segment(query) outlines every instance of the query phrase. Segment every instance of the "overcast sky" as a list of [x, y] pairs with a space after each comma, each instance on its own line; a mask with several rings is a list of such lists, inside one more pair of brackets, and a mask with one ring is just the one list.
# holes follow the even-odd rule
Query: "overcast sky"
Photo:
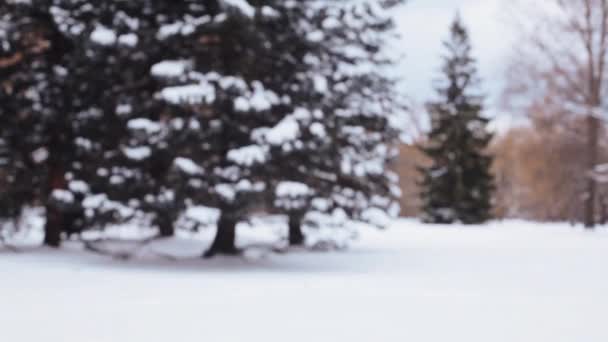
[[495, 103], [502, 87], [501, 83], [504, 73], [504, 64], [515, 37], [515, 28], [510, 24], [505, 13], [510, 0], [409, 0], [407, 4], [396, 13], [396, 19], [399, 29], [403, 36], [403, 40], [406, 56], [404, 64], [406, 83], [408, 87], [408, 92], [416, 101], [421, 103], [426, 101], [433, 96], [432, 79], [437, 76], [441, 60], [440, 56], [442, 52], [442, 40], [448, 36], [450, 24], [458, 10], [463, 20], [469, 29], [473, 45], [474, 56], [478, 59], [484, 90], [488, 95], [487, 105], [492, 112], [496, 111]]

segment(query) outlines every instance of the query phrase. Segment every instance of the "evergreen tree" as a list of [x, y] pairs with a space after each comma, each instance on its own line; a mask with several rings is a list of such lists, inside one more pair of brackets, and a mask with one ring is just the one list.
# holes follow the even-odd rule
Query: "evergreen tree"
[[62, 36], [51, 15], [45, 8], [21, 2], [9, 2], [4, 4], [3, 18], [4, 24], [2, 44], [2, 63], [0, 69], [3, 79], [3, 85], [0, 90], [3, 105], [0, 109], [1, 132], [7, 162], [4, 168], [7, 184], [5, 195], [11, 203], [6, 206], [15, 216], [26, 203], [41, 202], [47, 206], [47, 218], [45, 243], [54, 246], [59, 244], [62, 226], [65, 226], [60, 214], [50, 206], [48, 199], [51, 192], [63, 185], [63, 176], [59, 171], [62, 158], [70, 156], [70, 150], [65, 148], [64, 142], [65, 131], [58, 127], [63, 121], [51, 105], [50, 109], [46, 105], [55, 90], [50, 81], [53, 74], [61, 72], [56, 65], [71, 46]]
[[[237, 6], [230, 2], [220, 2], [220, 12], [210, 17], [207, 22], [196, 29], [199, 43], [181, 47], [179, 51], [180, 57], [159, 63], [158, 69], [180, 70], [177, 74], [156, 74], [168, 84], [158, 95], [174, 107], [173, 112], [178, 113], [180, 122], [185, 123], [171, 133], [175, 152], [175, 171], [172, 178], [178, 201], [183, 201], [189, 205], [204, 205], [218, 208], [221, 213], [217, 226], [216, 238], [206, 255], [211, 256], [218, 253], [233, 254], [238, 252], [235, 245], [236, 224], [247, 216], [250, 208], [268, 187], [268, 165], [272, 163], [269, 143], [279, 145], [284, 140], [297, 133], [298, 127], [294, 118], [290, 116], [292, 99], [285, 94], [297, 76], [297, 72], [280, 72], [289, 68], [297, 58], [291, 53], [299, 46], [281, 36], [281, 30], [289, 28], [288, 10], [299, 7], [298, 2], [286, 7], [280, 0], [254, 6], [244, 1]], [[180, 37], [167, 37], [169, 41]]]
[[180, 200], [219, 208], [221, 212], [216, 240], [210, 252], [234, 252], [234, 228], [238, 220], [245, 218], [256, 199], [269, 198], [276, 211], [289, 215], [293, 243], [302, 243], [301, 223], [305, 213], [314, 209], [358, 219], [370, 220], [389, 207], [394, 215], [397, 211], [393, 201], [395, 178], [384, 170], [391, 155], [390, 145], [398, 133], [393, 120], [392, 82], [383, 75], [379, 67], [389, 62], [383, 54], [384, 35], [392, 26], [385, 7], [374, 6], [372, 2], [363, 4], [279, 1], [245, 2], [234, 8], [220, 1], [226, 16], [220, 21], [212, 20], [199, 28], [205, 45], [185, 47], [182, 58], [160, 64], [183, 72], [163, 77], [170, 85], [161, 92], [165, 100], [176, 105], [185, 122], [194, 122], [199, 129], [190, 130], [187, 147], [178, 148], [176, 180]]
[[482, 116], [482, 98], [477, 91], [478, 81], [475, 61], [471, 56], [471, 46], [467, 31], [458, 16], [451, 27], [450, 37], [444, 44], [447, 51], [442, 67], [443, 77], [438, 81], [437, 91], [439, 96], [438, 100], [428, 105], [432, 127], [428, 142], [423, 150], [433, 162], [431, 167], [423, 169], [424, 174], [422, 199], [424, 204], [424, 221], [431, 223], [451, 223], [458, 221], [467, 224], [481, 223], [491, 218], [491, 199], [493, 188], [493, 179], [490, 171], [492, 158], [485, 153], [492, 136], [487, 129], [488, 120]]
[[[51, 156], [61, 156], [61, 160], [56, 164], [61, 171], [57, 176], [62, 185], [50, 192], [49, 204], [71, 223], [62, 222], [63, 231], [74, 232], [97, 227], [102, 228], [112, 223], [130, 220], [143, 220], [157, 228], [159, 236], [171, 236], [174, 230], [173, 223], [179, 211], [168, 178], [173, 164], [175, 147], [168, 139], [170, 129], [176, 121], [166, 103], [157, 97], [157, 92], [161, 89], [154, 75], [158, 62], [179, 58], [182, 47], [195, 43], [190, 27], [199, 24], [218, 7], [215, 1], [209, 1], [202, 5], [197, 1], [182, 1], [177, 3], [168, 1], [106, 1], [96, 6], [85, 4], [76, 5], [71, 0], [55, 0], [51, 2], [39, 0], [32, 6], [51, 15], [54, 23], [72, 47], [58, 62], [59, 73], [50, 74], [43, 105], [55, 120], [48, 130], [49, 134], [59, 133], [62, 139], [51, 148]], [[176, 42], [164, 39], [166, 34], [180, 36]], [[52, 153], [61, 146], [70, 153]]]
[[275, 203], [279, 203], [289, 217], [290, 239], [292, 243], [301, 243], [301, 226], [304, 221], [318, 225], [323, 223], [315, 221], [323, 217], [335, 222], [331, 217], [365, 221], [381, 226], [387, 223], [389, 216], [398, 214], [398, 206], [394, 200], [398, 193], [396, 183], [397, 177], [385, 168], [394, 155], [392, 148], [398, 133], [396, 118], [403, 108], [399, 103], [393, 80], [386, 76], [386, 67], [390, 67], [395, 61], [387, 55], [387, 47], [392, 35], [393, 24], [388, 12], [401, 1], [353, 1], [316, 3], [306, 14], [306, 25], [302, 26], [308, 47], [303, 63], [308, 84], [303, 86], [304, 92], [299, 96], [308, 100], [313, 114], [303, 121], [302, 133], [296, 142], [304, 146], [299, 154], [277, 154], [278, 175], [274, 179], [286, 181], [277, 190]]
[[[14, 125], [8, 130], [12, 139], [8, 150], [20, 156], [22, 161], [10, 163], [14, 172], [31, 181], [13, 181], [14, 186], [27, 185], [28, 191], [38, 193], [28, 199], [39, 199], [46, 207], [45, 244], [59, 246], [63, 233], [74, 233], [93, 226], [103, 227], [109, 223], [141, 216], [149, 217], [162, 235], [171, 235], [172, 229], [173, 201], [165, 180], [173, 160], [167, 155], [165, 142], [155, 136], [153, 146], [137, 146], [142, 121], [147, 117], [157, 119], [163, 115], [164, 104], [153, 97], [158, 87], [149, 69], [172, 52], [171, 47], [158, 43], [156, 37], [161, 25], [185, 14], [195, 15], [208, 9], [195, 2], [106, 1], [97, 6], [66, 0], [34, 0], [30, 2], [15, 2], [9, 6], [13, 21], [8, 23], [15, 35], [15, 46], [29, 44], [13, 54], [22, 57], [9, 68], [10, 76], [6, 105], [3, 109], [3, 119], [12, 120]], [[145, 134], [160, 134], [149, 127], [143, 129]], [[149, 150], [156, 147], [161, 151], [152, 155]]]
[[[160, 236], [173, 235], [175, 219], [190, 206], [208, 206], [220, 209], [217, 236], [208, 254], [236, 253], [235, 228], [238, 221], [246, 218], [252, 208], [267, 199], [276, 210], [289, 216], [293, 243], [302, 243], [301, 224], [306, 213], [312, 211], [369, 221], [388, 208], [397, 213], [393, 201], [395, 177], [384, 171], [397, 130], [393, 118], [392, 83], [376, 68], [388, 64], [381, 47], [392, 22], [384, 12], [399, 1], [368, 2], [357, 4], [269, 0], [251, 1], [105, 1], [97, 6], [66, 0], [34, 0], [13, 5], [15, 18], [28, 18], [41, 34], [45, 54], [35, 54], [11, 67], [12, 84], [19, 84], [18, 93], [1, 93], [7, 100], [0, 117], [3, 123], [0, 149], [12, 159], [1, 167], [14, 192], [27, 181], [15, 181], [19, 175], [35, 182], [14, 209], [37, 199], [46, 205], [46, 243], [57, 247], [64, 235], [127, 220], [144, 219], [157, 228]], [[27, 36], [19, 25], [13, 25], [20, 36]], [[11, 56], [9, 48], [3, 48], [2, 55]]]
[[195, 1], [184, 1], [179, 3], [142, 1], [107, 1], [97, 6], [72, 7], [70, 0], [54, 5], [58, 19], [67, 24], [64, 34], [75, 42], [76, 47], [69, 57], [69, 83], [79, 85], [76, 89], [78, 96], [71, 112], [77, 114], [73, 119], [74, 143], [79, 162], [69, 175], [71, 184], [75, 184], [70, 191], [80, 199], [80, 210], [84, 212], [86, 225], [103, 228], [109, 223], [130, 220], [146, 220], [142, 224], [150, 224], [157, 229], [159, 236], [171, 236], [174, 231], [173, 223], [178, 211], [167, 178], [173, 162], [171, 147], [166, 139], [169, 126], [159, 124], [171, 118], [166, 105], [156, 97], [159, 86], [151, 71], [155, 64], [174, 55], [175, 48], [160, 38], [162, 27], [187, 16], [198, 17], [206, 14], [207, 7], [198, 5]]

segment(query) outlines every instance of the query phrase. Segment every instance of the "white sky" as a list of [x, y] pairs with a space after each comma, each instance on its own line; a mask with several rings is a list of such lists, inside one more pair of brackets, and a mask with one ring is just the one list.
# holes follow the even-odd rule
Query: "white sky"
[[442, 41], [448, 36], [450, 24], [458, 10], [468, 28], [472, 40], [474, 57], [478, 59], [483, 90], [488, 96], [486, 103], [488, 112], [496, 114], [496, 102], [502, 86], [501, 82], [504, 77], [504, 66], [513, 43], [516, 29], [509, 21], [506, 14], [508, 10], [510, 0], [410, 0], [396, 14], [396, 21], [403, 38], [405, 53], [404, 69], [408, 94], [414, 98], [418, 103], [423, 103], [433, 97], [432, 80], [437, 76], [441, 61], [442, 47]]

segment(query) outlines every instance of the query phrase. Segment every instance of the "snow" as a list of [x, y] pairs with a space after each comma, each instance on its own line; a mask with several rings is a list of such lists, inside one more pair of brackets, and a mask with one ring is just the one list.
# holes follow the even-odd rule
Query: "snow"
[[37, 164], [41, 164], [47, 160], [49, 156], [49, 152], [46, 148], [42, 147], [35, 150], [31, 153], [32, 160]]
[[228, 160], [233, 162], [239, 165], [249, 167], [255, 164], [259, 164], [264, 163], [267, 159], [268, 151], [264, 147], [257, 145], [251, 145], [229, 151], [227, 155]]
[[[256, 81], [252, 83], [253, 91], [249, 92], [246, 97], [241, 95], [234, 100], [234, 107], [236, 111], [242, 112], [246, 112], [252, 109], [258, 112], [265, 111], [271, 109], [273, 105], [280, 103], [280, 100], [277, 94], [269, 90], [265, 89], [261, 82]], [[234, 78], [227, 78], [224, 80], [220, 80], [220, 83], [225, 90], [229, 84], [233, 83], [236, 85]]]
[[144, 131], [149, 134], [157, 133], [161, 131], [161, 125], [158, 123], [145, 118], [136, 118], [129, 121], [127, 125], [129, 129], [134, 130], [139, 130]]
[[168, 60], [156, 64], [152, 66], [151, 70], [151, 74], [156, 77], [173, 78], [183, 76], [190, 67], [192, 63], [186, 60]]
[[325, 127], [322, 123], [318, 122], [315, 122], [310, 125], [309, 129], [312, 134], [320, 138], [324, 138], [327, 137], [327, 133]]
[[236, 191], [234, 186], [230, 184], [226, 184], [222, 183], [224, 184], [219, 184], [214, 187], [214, 189], [219, 196], [225, 200], [229, 202], [233, 202], [236, 198]]
[[124, 147], [122, 150], [126, 157], [133, 160], [138, 161], [144, 160], [150, 157], [152, 153], [151, 149], [147, 146], [138, 146], [136, 147]]
[[99, 24], [92, 33], [90, 37], [92, 41], [100, 45], [106, 45], [104, 46], [112, 45], [116, 42], [117, 38], [115, 32], [108, 28]]
[[83, 181], [79, 180], [73, 180], [68, 183], [68, 186], [69, 190], [75, 193], [80, 193], [84, 194], [88, 192], [89, 192], [90, 188], [89, 188], [88, 184]]
[[132, 111], [132, 106], [128, 104], [121, 104], [116, 107], [116, 114], [121, 115], [126, 115], [131, 113]]
[[[250, 180], [246, 179], [242, 179], [235, 185], [234, 189], [240, 192], [251, 192], [256, 191], [256, 187]], [[263, 183], [258, 183], [261, 184]]]
[[328, 17], [323, 21], [322, 25], [324, 29], [331, 30], [339, 28], [342, 24], [339, 20], [333, 17]]
[[234, 101], [234, 109], [237, 111], [242, 112], [246, 112], [250, 110], [250, 105], [249, 101], [245, 98], [241, 96], [238, 96]]
[[273, 92], [269, 90], [266, 90], [260, 82], [253, 82], [253, 92], [250, 99], [250, 103], [252, 108], [257, 111], [263, 111], [268, 110], [274, 105], [280, 103], [279, 97]]
[[119, 36], [118, 41], [120, 44], [132, 47], [136, 46], [139, 40], [139, 39], [137, 35], [133, 33], [128, 33], [130, 34], [126, 34]]
[[269, 6], [264, 6], [261, 8], [261, 12], [262, 16], [270, 18], [275, 18], [280, 17], [280, 12]]
[[162, 25], [159, 29], [157, 33], [157, 39], [162, 40], [166, 39], [172, 36], [179, 34], [186, 36], [196, 32], [197, 27], [205, 24], [210, 22], [211, 18], [208, 16], [204, 16], [195, 18], [188, 16], [184, 18], [183, 17], [183, 21], [179, 21], [168, 24]]
[[314, 87], [315, 91], [322, 94], [327, 92], [328, 90], [328, 83], [327, 79], [323, 76], [319, 75], [315, 75], [313, 79]]
[[[44, 340], [114, 342], [140, 341], [157, 342], [173, 340], [177, 331], [188, 340], [235, 341], [254, 340], [283, 341], [287, 335], [292, 342], [325, 341], [468, 341], [472, 342], [565, 341], [603, 342], [608, 339], [604, 316], [608, 301], [608, 274], [605, 269], [608, 252], [608, 231], [586, 232], [579, 228], [572, 229], [562, 224], [542, 225], [513, 221], [491, 224], [487, 227], [431, 227], [404, 219], [386, 231], [361, 230], [360, 239], [347, 251], [323, 253], [297, 251], [284, 255], [272, 255], [255, 260], [238, 258], [173, 262], [156, 258], [121, 262], [67, 248], [60, 252], [41, 249], [20, 253], [1, 252], [0, 273], [4, 274], [1, 287], [10, 295], [4, 296], [0, 315], [2, 340], [32, 342]], [[153, 246], [160, 252], [196, 255], [208, 245], [208, 241], [194, 242], [176, 238]], [[265, 236], [264, 232], [240, 224], [238, 236]]]
[[208, 225], [215, 224], [219, 220], [220, 214], [220, 210], [213, 208], [202, 206], [194, 206], [196, 207], [191, 207], [186, 210], [185, 215], [188, 219], [195, 221], [199, 223]]
[[51, 197], [57, 201], [70, 204], [74, 202], [74, 196], [70, 191], [62, 189], [54, 189], [51, 194]]
[[86, 209], [85, 213], [95, 210], [102, 212], [114, 212], [118, 214], [122, 218], [126, 218], [131, 217], [134, 213], [133, 209], [124, 205], [119, 202], [113, 201], [109, 199], [105, 194], [98, 194], [94, 195], [90, 195], [84, 198], [82, 205]]
[[367, 209], [363, 211], [362, 216], [363, 220], [372, 224], [380, 227], [384, 227], [390, 224], [391, 220], [390, 216], [383, 210], [378, 208], [373, 207]]
[[275, 190], [275, 195], [278, 197], [289, 197], [294, 198], [303, 196], [307, 196], [311, 195], [313, 191], [311, 190], [309, 186], [303, 183], [297, 182], [287, 181], [283, 181], [278, 184]]
[[242, 14], [248, 17], [254, 17], [255, 15], [255, 8], [248, 3], [247, 0], [223, 0], [224, 3], [239, 10]]
[[315, 192], [306, 184], [300, 182], [288, 181], [283, 181], [278, 183], [275, 189], [275, 194], [276, 198], [274, 204], [276, 207], [290, 210], [306, 208], [309, 199]]
[[300, 136], [300, 130], [298, 122], [291, 116], [287, 116], [282, 120], [274, 127], [266, 131], [263, 135], [268, 143], [272, 145], [280, 146], [288, 142], [290, 142], [296, 139]]
[[[121, 342], [137, 341], [160, 342], [175, 340], [176, 332], [188, 341], [284, 341], [287, 335], [291, 342], [327, 341], [421, 341], [442, 342], [446, 341], [493, 342], [533, 341], [568, 342], [572, 341], [601, 342], [608, 340], [605, 311], [608, 306], [608, 273], [604, 264], [608, 257], [608, 230], [588, 232], [562, 224], [543, 225], [514, 221], [490, 224], [486, 227], [460, 227], [426, 226], [404, 219], [385, 231], [367, 229], [360, 231], [360, 239], [345, 251], [323, 253], [296, 251], [283, 255], [257, 255], [257, 259], [223, 258], [174, 262], [152, 257], [125, 262], [81, 252], [69, 247], [61, 251], [39, 249], [21, 253], [1, 251], [0, 270], [4, 293], [0, 315], [2, 341]], [[209, 240], [195, 241], [178, 237], [151, 245], [158, 252], [195, 256], [208, 246]], [[239, 225], [239, 244], [267, 239], [272, 233], [259, 226]]]
[[83, 200], [82, 204], [84, 208], [89, 209], [95, 209], [101, 207], [106, 200], [107, 202], [107, 196], [103, 194], [97, 194], [99, 195], [94, 195], [88, 196]]
[[174, 165], [179, 169], [185, 173], [191, 175], [199, 175], [204, 173], [202, 168], [198, 165], [192, 160], [187, 158], [179, 157], [174, 160]]
[[322, 41], [325, 37], [325, 35], [322, 31], [318, 30], [317, 31], [309, 32], [307, 35], [307, 39], [312, 42], [316, 42], [315, 43]]
[[183, 28], [184, 24], [180, 22], [174, 22], [176, 23], [168, 24], [164, 25], [160, 27], [158, 32], [157, 34], [157, 38], [161, 40], [165, 39], [171, 36], [178, 34], [181, 30]]
[[160, 96], [166, 101], [173, 104], [197, 104], [203, 101], [207, 103], [215, 102], [215, 89], [212, 85], [203, 81], [201, 83], [170, 87], [163, 89]]

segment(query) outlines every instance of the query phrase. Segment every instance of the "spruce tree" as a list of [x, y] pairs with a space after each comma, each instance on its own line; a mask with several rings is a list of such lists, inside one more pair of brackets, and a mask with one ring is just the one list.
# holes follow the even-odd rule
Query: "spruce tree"
[[206, 13], [207, 7], [197, 5], [193, 0], [178, 3], [141, 1], [107, 1], [97, 6], [72, 7], [69, 0], [55, 6], [63, 11], [62, 21], [66, 23], [65, 35], [75, 42], [76, 47], [70, 55], [68, 71], [70, 83], [77, 84], [78, 100], [71, 112], [77, 114], [73, 121], [74, 143], [80, 165], [69, 174], [71, 183], [84, 185], [70, 188], [76, 197], [82, 192], [80, 207], [84, 214], [87, 227], [95, 226], [103, 228], [110, 223], [145, 219], [138, 224], [149, 224], [157, 229], [159, 236], [171, 236], [174, 231], [173, 222], [178, 212], [167, 179], [173, 161], [171, 147], [166, 140], [168, 125], [158, 124], [170, 119], [165, 104], [154, 96], [160, 88], [151, 72], [154, 65], [166, 58], [172, 58], [175, 48], [158, 39], [162, 26], [189, 15], [198, 17]]
[[2, 121], [2, 138], [9, 161], [5, 170], [7, 185], [5, 194], [13, 204], [12, 209], [13, 214], [17, 213], [23, 205], [36, 201], [46, 206], [46, 224], [45, 244], [57, 247], [60, 242], [61, 231], [66, 225], [60, 212], [54, 208], [48, 200], [55, 189], [64, 187], [62, 162], [72, 154], [65, 144], [65, 138], [68, 133], [60, 127], [64, 122], [62, 112], [52, 105], [48, 106], [49, 100], [54, 100], [58, 90], [52, 81], [53, 75], [61, 73], [59, 65], [61, 59], [70, 48], [69, 42], [64, 39], [48, 9], [48, 3], [9, 2], [4, 4], [3, 22], [2, 61], [0, 69], [4, 83], [0, 90], [3, 105], [0, 109], [0, 121]]
[[[16, 18], [30, 18], [44, 33], [45, 51], [19, 63], [11, 72], [15, 84], [21, 84], [17, 93], [0, 94], [8, 99], [1, 117], [3, 124], [1, 147], [12, 161], [4, 166], [13, 181], [17, 174], [36, 182], [25, 197], [29, 202], [38, 199], [47, 206], [46, 244], [58, 246], [64, 233], [75, 233], [121, 221], [144, 218], [157, 228], [161, 236], [172, 235], [175, 218], [190, 207], [203, 205], [221, 209], [217, 236], [209, 253], [236, 253], [235, 228], [238, 221], [246, 218], [252, 208], [268, 197], [275, 209], [290, 216], [294, 243], [302, 243], [301, 226], [305, 213], [313, 211], [370, 221], [388, 208], [396, 212], [393, 200], [395, 177], [385, 170], [397, 132], [393, 118], [392, 83], [376, 68], [389, 63], [383, 56], [384, 36], [392, 24], [384, 12], [399, 1], [366, 2], [357, 4], [269, 0], [251, 1], [105, 1], [97, 6], [66, 0], [34, 0], [16, 4]], [[21, 171], [6, 166], [24, 165]], [[12, 185], [28, 184], [19, 180]]]
[[265, 86], [285, 100], [266, 114], [268, 119], [252, 132], [253, 142], [268, 153], [267, 161], [259, 167], [259, 176], [267, 190], [265, 198], [270, 200], [269, 206], [288, 217], [290, 243], [296, 246], [303, 243], [302, 225], [308, 212], [342, 216], [357, 220], [374, 221], [381, 215], [387, 223], [385, 211], [390, 211], [394, 215], [399, 211], [394, 201], [396, 177], [384, 169], [392, 156], [391, 146], [398, 133], [394, 118], [400, 108], [396, 105], [393, 80], [386, 77], [381, 68], [391, 64], [392, 60], [385, 55], [385, 46], [393, 26], [387, 11], [401, 2], [288, 2], [267, 0], [256, 2], [261, 14], [273, 8], [273, 16], [257, 15], [254, 28], [271, 51], [256, 51], [258, 58], [269, 63], [257, 63], [256, 68]]
[[378, 225], [386, 225], [389, 217], [397, 214], [399, 209], [394, 200], [398, 193], [396, 186], [396, 176], [385, 169], [394, 155], [392, 147], [398, 135], [396, 118], [403, 108], [399, 103], [399, 96], [395, 93], [394, 80], [386, 76], [385, 68], [391, 66], [395, 61], [386, 54], [392, 35], [393, 22], [388, 12], [402, 1], [318, 2], [316, 3], [312, 11], [307, 11], [304, 37], [308, 40], [308, 50], [304, 58], [305, 73], [308, 84], [304, 86], [304, 98], [308, 99], [313, 115], [302, 121], [302, 134], [296, 142], [304, 146], [299, 155], [289, 154], [277, 155], [279, 172], [277, 179], [286, 181], [282, 187], [283, 191], [276, 191], [277, 197], [276, 202], [288, 209], [290, 233], [296, 236], [291, 242], [301, 242], [301, 224], [305, 221], [315, 225], [324, 225], [316, 219], [324, 217], [335, 222], [331, 217], [369, 222]]
[[479, 80], [477, 76], [476, 62], [471, 55], [471, 46], [468, 33], [458, 16], [451, 26], [450, 37], [444, 44], [446, 51], [442, 68], [443, 74], [436, 87], [438, 99], [428, 105], [431, 121], [431, 132], [423, 150], [432, 161], [432, 166], [422, 169], [424, 176], [422, 198], [424, 205], [423, 221], [431, 223], [446, 223], [461, 222], [467, 224], [481, 223], [491, 218], [491, 200], [493, 188], [493, 178], [490, 171], [492, 158], [485, 153], [492, 136], [487, 130], [488, 119], [482, 116], [482, 97], [478, 91]]
[[220, 6], [225, 13], [221, 21], [213, 19], [199, 28], [200, 40], [207, 43], [184, 48], [182, 57], [158, 65], [181, 70], [175, 75], [159, 75], [168, 85], [159, 95], [174, 106], [185, 122], [194, 122], [197, 129], [174, 133], [189, 135], [186, 146], [173, 149], [180, 152], [174, 178], [179, 200], [220, 208], [221, 213], [216, 240], [208, 254], [234, 251], [234, 228], [237, 222], [246, 217], [255, 200], [269, 198], [276, 211], [289, 215], [293, 243], [302, 243], [301, 222], [307, 211], [322, 211], [370, 221], [388, 208], [394, 215], [397, 211], [393, 200], [395, 176], [385, 171], [397, 130], [393, 120], [392, 81], [383, 76], [379, 67], [388, 63], [382, 48], [386, 34], [392, 24], [385, 11], [394, 4], [375, 5], [371, 1], [363, 4], [279, 1], [241, 2], [238, 7]]
[[[13, 173], [31, 181], [12, 182], [16, 187], [28, 184], [29, 200], [37, 199], [46, 206], [45, 244], [59, 246], [63, 233], [71, 233], [95, 226], [104, 227], [109, 223], [130, 219], [137, 215], [150, 217], [162, 236], [172, 234], [173, 201], [165, 179], [173, 160], [166, 154], [166, 143], [157, 136], [164, 132], [152, 132], [144, 127], [143, 132], [155, 135], [151, 146], [138, 145], [142, 120], [148, 117], [156, 119], [163, 114], [164, 104], [153, 97], [158, 88], [150, 72], [152, 66], [172, 53], [172, 47], [157, 43], [156, 37], [161, 25], [185, 14], [197, 15], [208, 8], [192, 0], [179, 3], [140, 1], [106, 1], [97, 6], [66, 0], [34, 0], [10, 3], [9, 33], [14, 31], [14, 44], [8, 45], [20, 59], [5, 69], [10, 72], [9, 87], [3, 87], [7, 100], [2, 109], [2, 119], [12, 120], [13, 125], [2, 132], [10, 132], [9, 150], [22, 160], [10, 163]], [[161, 151], [148, 158], [147, 149], [157, 148]]]
[[[206, 256], [217, 254], [234, 254], [238, 252], [235, 244], [236, 224], [248, 215], [249, 210], [269, 187], [268, 165], [272, 163], [269, 143], [278, 145], [295, 134], [299, 127], [292, 116], [291, 99], [286, 93], [297, 77], [295, 70], [285, 73], [298, 59], [293, 53], [298, 47], [297, 42], [287, 40], [280, 30], [289, 29], [289, 11], [300, 6], [294, 2], [291, 7], [280, 1], [268, 1], [254, 5], [242, 1], [238, 7], [229, 2], [220, 2], [219, 12], [213, 14], [205, 24], [198, 27], [194, 34], [199, 44], [184, 45], [178, 52], [181, 57], [159, 63], [158, 68], [177, 69], [178, 73], [170, 74], [157, 73], [157, 77], [167, 85], [158, 95], [172, 106], [172, 110], [184, 124], [172, 130], [170, 136], [175, 150], [175, 170], [171, 179], [178, 201], [191, 205], [204, 205], [218, 208], [221, 212], [214, 241]], [[173, 41], [180, 38], [173, 36], [166, 39]]]
[[[106, 1], [96, 6], [85, 4], [75, 6], [71, 0], [55, 0], [52, 4], [39, 0], [33, 7], [49, 13], [65, 38], [73, 47], [60, 60], [60, 74], [51, 74], [46, 99], [44, 107], [55, 115], [55, 125], [49, 132], [60, 132], [64, 138], [59, 146], [69, 146], [70, 153], [62, 153], [60, 180], [63, 185], [51, 193], [49, 202], [71, 221], [77, 221], [77, 226], [63, 224], [63, 229], [77, 232], [83, 229], [103, 228], [112, 223], [134, 220], [143, 220], [157, 229], [160, 236], [173, 235], [173, 222], [179, 211], [168, 179], [176, 151], [168, 139], [169, 129], [175, 126], [173, 114], [165, 103], [156, 94], [162, 89], [154, 75], [154, 68], [159, 62], [181, 58], [180, 48], [195, 41], [188, 27], [203, 23], [206, 15], [218, 8], [214, 0], [201, 5], [198, 1], [184, 1], [177, 3], [165, 1]], [[166, 40], [163, 36], [176, 34], [181, 38], [175, 41]]]

